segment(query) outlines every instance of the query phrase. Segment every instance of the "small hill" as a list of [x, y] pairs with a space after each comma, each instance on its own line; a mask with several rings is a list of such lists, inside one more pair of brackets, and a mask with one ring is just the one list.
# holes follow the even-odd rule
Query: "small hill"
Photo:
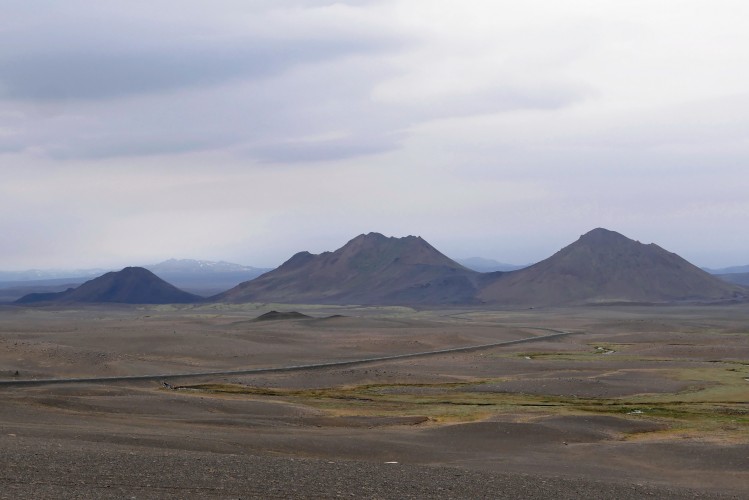
[[257, 317], [252, 321], [267, 321], [284, 320], [307, 319], [312, 317], [296, 311], [282, 312], [272, 310]]
[[166, 282], [149, 271], [138, 267], [128, 267], [118, 272], [110, 272], [84, 283], [78, 287], [57, 293], [34, 293], [26, 295], [17, 300], [15, 304], [51, 303], [107, 303], [152, 304], [191, 303], [203, 301], [202, 298], [183, 291]]
[[643, 244], [612, 231], [599, 228], [591, 231], [547, 259], [527, 268], [502, 274], [488, 281], [478, 295], [483, 302], [522, 305], [551, 305], [614, 302], [646, 302], [715, 301], [745, 298], [749, 290], [720, 280], [676, 255], [654, 244]]
[[473, 303], [478, 273], [466, 268], [446, 257], [420, 237], [410, 236], [401, 238], [387, 237], [376, 232], [358, 236], [336, 251], [314, 255], [308, 252], [299, 252], [276, 269], [214, 297], [210, 300], [232, 302], [258, 302], [341, 304], [424, 304]]

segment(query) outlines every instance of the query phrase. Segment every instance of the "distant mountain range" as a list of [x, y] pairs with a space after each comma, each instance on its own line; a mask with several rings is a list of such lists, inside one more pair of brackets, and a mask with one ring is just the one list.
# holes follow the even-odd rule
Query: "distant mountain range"
[[727, 282], [733, 283], [745, 286], [749, 286], [749, 271], [744, 273], [737, 273], [723, 274], [717, 275], [719, 278]]
[[72, 278], [86, 278], [99, 276], [110, 270], [94, 268], [95, 269], [76, 269], [72, 270], [50, 269], [35, 269], [19, 271], [0, 271], [0, 282], [10, 282], [15, 283], [29, 281], [38, 281], [69, 280]]
[[735, 266], [717, 269], [703, 268], [706, 271], [710, 273], [715, 275], [734, 274], [749, 273], [749, 265], [745, 265], [741, 266]]
[[653, 244], [645, 245], [615, 232], [600, 228], [590, 232], [549, 258], [529, 267], [509, 272], [480, 273], [469, 269], [445, 256], [419, 237], [389, 238], [375, 232], [358, 236], [336, 251], [314, 255], [307, 252], [298, 253], [277, 269], [211, 298], [215, 301], [236, 302], [267, 301], [291, 303], [426, 304], [487, 304], [525, 306], [606, 303], [709, 301], [742, 300], [749, 294], [749, 290], [720, 280], [676, 255]]
[[[547, 259], [528, 267], [512, 271], [483, 273], [470, 269], [444, 255], [419, 236], [396, 238], [373, 233], [359, 235], [337, 250], [316, 255], [300, 251], [279, 267], [206, 299], [178, 289], [148, 270], [141, 268], [127, 268], [117, 273], [109, 273], [64, 292], [31, 294], [20, 299], [19, 303], [121, 302], [128, 303], [177, 303], [209, 301], [235, 303], [256, 302], [385, 305], [484, 305], [523, 307], [611, 303], [662, 303], [744, 301], [749, 297], [749, 289], [717, 278], [654, 244], [646, 245], [609, 230], [600, 228], [591, 231]], [[203, 272], [212, 279], [218, 275], [234, 276], [238, 273], [261, 272], [255, 268], [235, 269], [232, 264], [171, 260], [154, 267], [164, 276], [188, 275], [194, 277]]]
[[7, 282], [0, 282], [0, 303], [5, 303], [12, 302], [25, 295], [32, 293], [50, 293], [63, 291], [80, 285], [86, 279], [82, 278], [78, 279], [62, 278], [60, 279], [38, 280]]
[[212, 261], [188, 259], [175, 259], [173, 258], [157, 264], [149, 265], [143, 267], [155, 273], [162, 273], [166, 274], [173, 273], [206, 274], [235, 273], [261, 273], [268, 270], [259, 268], [221, 261]]
[[238, 284], [255, 278], [271, 270], [267, 268], [259, 268], [230, 263], [222, 261], [218, 262], [187, 259], [170, 259], [159, 264], [143, 266], [158, 276], [180, 288], [203, 296], [207, 296], [222, 292], [231, 288]]
[[470, 257], [472, 258], [460, 259], [456, 259], [456, 262], [471, 270], [484, 273], [501, 271], [502, 272], [512, 271], [528, 267], [528, 265], [518, 265], [502, 263], [492, 259], [488, 259], [480, 257]]
[[702, 269], [716, 276], [724, 281], [745, 286], [749, 286], [749, 265], [742, 266], [735, 266], [717, 269], [704, 268]]
[[[161, 263], [144, 266], [161, 278], [181, 288], [198, 295], [209, 296], [229, 289], [244, 281], [250, 280], [270, 270], [220, 261], [221, 262], [187, 259], [170, 259]], [[0, 302], [11, 301], [31, 292], [58, 292], [81, 284], [111, 270], [97, 269], [87, 269], [67, 270], [47, 269], [49, 270], [0, 271]]]

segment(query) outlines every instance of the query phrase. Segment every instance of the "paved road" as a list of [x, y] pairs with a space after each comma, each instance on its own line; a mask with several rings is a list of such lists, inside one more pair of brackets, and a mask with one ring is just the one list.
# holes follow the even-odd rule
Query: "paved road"
[[545, 328], [527, 328], [554, 332], [550, 334], [513, 340], [476, 345], [413, 353], [355, 359], [349, 360], [298, 365], [233, 370], [159, 374], [123, 376], [69, 378], [23, 379], [1, 380], [0, 386], [21, 386], [80, 383], [101, 383], [127, 381], [144, 381], [192, 378], [211, 376], [242, 375], [254, 374], [288, 372], [358, 365], [377, 362], [397, 360], [488, 349], [503, 346], [547, 340], [573, 334], [575, 332], [570, 332]]

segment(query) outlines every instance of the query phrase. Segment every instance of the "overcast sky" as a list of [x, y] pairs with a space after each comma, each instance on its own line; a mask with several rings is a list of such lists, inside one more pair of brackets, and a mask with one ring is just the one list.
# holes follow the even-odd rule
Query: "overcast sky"
[[256, 266], [276, 266], [298, 251], [332, 251], [360, 233], [375, 231], [391, 236], [419, 235], [453, 258], [480, 256], [518, 264], [541, 260], [595, 227], [606, 227], [646, 243], [653, 242], [702, 266], [749, 265], [749, 2], [742, 0], [567, 0], [487, 1], [401, 0], [333, 2], [280, 0], [0, 1], [0, 270], [69, 267], [118, 267], [153, 263], [172, 257], [231, 261]]

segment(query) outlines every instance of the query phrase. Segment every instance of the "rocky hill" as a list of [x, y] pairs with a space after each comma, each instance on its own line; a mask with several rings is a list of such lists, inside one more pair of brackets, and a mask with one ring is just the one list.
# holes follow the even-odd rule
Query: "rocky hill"
[[420, 237], [410, 236], [399, 238], [387, 237], [376, 232], [358, 236], [336, 251], [315, 255], [308, 252], [300, 252], [276, 269], [214, 297], [210, 300], [233, 302], [255, 302], [354, 304], [416, 304], [473, 303], [479, 274], [464, 267], [445, 256]]
[[669, 252], [654, 244], [643, 244], [612, 231], [599, 228], [591, 231], [547, 259], [527, 268], [502, 274], [491, 280], [478, 292], [478, 297], [485, 303], [520, 305], [554, 305], [587, 303], [640, 302], [653, 303], [691, 301], [716, 301], [746, 298], [748, 290], [725, 282], [696, 267], [674, 253]]
[[78, 303], [108, 303], [153, 304], [190, 303], [203, 301], [201, 297], [182, 291], [158, 277], [150, 271], [137, 267], [128, 267], [118, 272], [110, 272], [84, 283], [76, 288], [71, 288], [65, 291], [56, 293], [33, 293], [23, 296], [14, 303], [18, 304], [59, 303], [65, 304]]

